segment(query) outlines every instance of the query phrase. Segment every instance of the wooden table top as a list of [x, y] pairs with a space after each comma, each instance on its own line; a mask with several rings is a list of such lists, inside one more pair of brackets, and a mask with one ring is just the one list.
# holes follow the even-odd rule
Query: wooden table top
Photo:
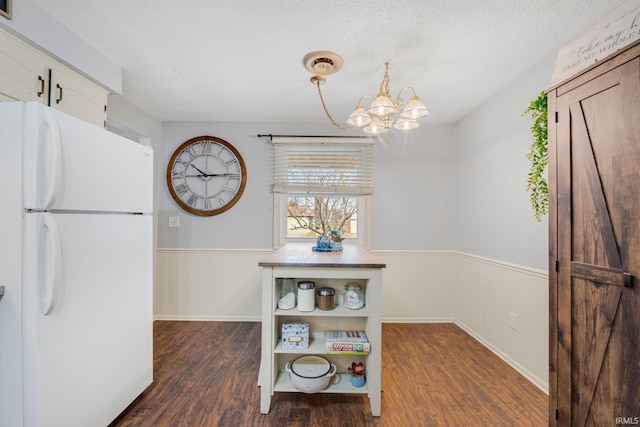
[[320, 267], [343, 268], [385, 268], [386, 264], [381, 259], [370, 253], [360, 245], [343, 243], [343, 251], [333, 252], [318, 252], [312, 251], [313, 244], [307, 243], [288, 243], [270, 255], [259, 262], [259, 266], [264, 267]]

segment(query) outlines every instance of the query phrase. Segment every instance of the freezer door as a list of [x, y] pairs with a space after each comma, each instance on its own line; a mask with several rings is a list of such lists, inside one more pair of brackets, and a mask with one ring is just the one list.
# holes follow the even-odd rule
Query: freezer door
[[25, 208], [39, 210], [63, 210], [109, 212], [135, 212], [152, 213], [153, 195], [153, 153], [150, 147], [144, 146], [82, 121], [66, 114], [36, 103], [17, 103], [23, 105], [23, 153], [24, 197]]
[[26, 218], [25, 240], [24, 335], [25, 350], [24, 369], [25, 427], [105, 427], [152, 382], [152, 215], [27, 213]]

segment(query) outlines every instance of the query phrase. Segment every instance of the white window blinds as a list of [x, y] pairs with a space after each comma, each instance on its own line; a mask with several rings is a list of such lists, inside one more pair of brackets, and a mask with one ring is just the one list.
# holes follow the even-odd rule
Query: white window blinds
[[373, 139], [369, 138], [295, 137], [274, 137], [272, 139], [274, 146], [274, 192], [279, 193], [329, 195], [368, 195], [373, 193], [372, 182], [372, 159]]

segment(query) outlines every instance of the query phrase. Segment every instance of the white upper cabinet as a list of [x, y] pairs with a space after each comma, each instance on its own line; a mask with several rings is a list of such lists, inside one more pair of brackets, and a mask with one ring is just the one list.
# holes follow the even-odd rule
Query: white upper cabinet
[[95, 84], [56, 61], [52, 58], [0, 28], [0, 101], [37, 101], [93, 124], [102, 128], [106, 127], [107, 96], [108, 92]]
[[58, 64], [53, 64], [51, 68], [51, 85], [50, 106], [56, 109], [96, 125], [103, 128], [106, 126], [106, 118], [107, 92], [96, 85], [65, 67]]
[[7, 101], [37, 101], [47, 104], [48, 98], [48, 68], [46, 64], [47, 57], [18, 40], [0, 28], [0, 100]]

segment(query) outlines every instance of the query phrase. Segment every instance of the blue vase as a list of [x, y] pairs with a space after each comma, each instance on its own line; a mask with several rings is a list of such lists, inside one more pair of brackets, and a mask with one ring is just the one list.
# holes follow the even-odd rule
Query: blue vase
[[317, 238], [317, 249], [318, 249], [322, 251], [330, 251], [332, 246], [332, 244], [331, 246], [332, 241], [330, 237], [326, 235], [322, 235]]
[[364, 386], [365, 382], [365, 377], [363, 376], [357, 377], [351, 376], [351, 382], [354, 387], [360, 387]]

